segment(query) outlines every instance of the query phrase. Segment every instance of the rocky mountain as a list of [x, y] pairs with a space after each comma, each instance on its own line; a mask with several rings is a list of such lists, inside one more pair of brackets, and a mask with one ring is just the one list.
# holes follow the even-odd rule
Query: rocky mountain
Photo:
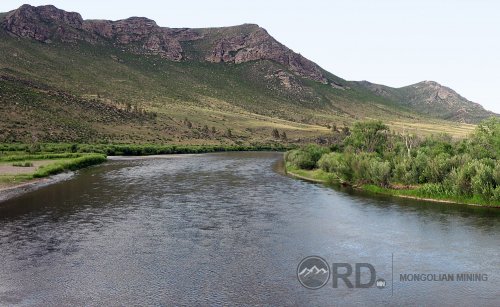
[[182, 43], [202, 40], [205, 45], [204, 54], [204, 60], [211, 62], [241, 63], [258, 60], [272, 60], [285, 66], [298, 75], [324, 83], [329, 83], [319, 66], [281, 44], [268, 34], [266, 30], [256, 25], [244, 25], [239, 27], [216, 29], [177, 29], [158, 26], [154, 20], [141, 17], [133, 17], [123, 20], [114, 21], [104, 20], [84, 20], [79, 13], [63, 11], [51, 5], [35, 7], [30, 5], [23, 5], [18, 9], [11, 12], [6, 16], [2, 24], [3, 28], [13, 35], [32, 39], [49, 44], [56, 40], [73, 43], [77, 41], [84, 41], [94, 44], [110, 43], [138, 54], [153, 55], [158, 55], [169, 60], [177, 61], [186, 60]]
[[357, 82], [362, 86], [368, 89], [377, 95], [391, 100], [395, 102], [409, 107], [423, 114], [448, 120], [461, 122], [472, 123], [477, 122], [485, 118], [496, 115], [495, 113], [485, 110], [480, 104], [472, 102], [463, 97], [453, 90], [434, 81], [425, 81], [400, 88], [392, 88], [387, 86], [371, 83], [367, 81]]
[[84, 20], [80, 14], [61, 10], [51, 5], [35, 7], [24, 5], [17, 9], [0, 15], [0, 134], [0, 142], [28, 141], [35, 137], [41, 141], [90, 142], [157, 142], [203, 144], [271, 142], [284, 142], [275, 138], [275, 129], [286, 133], [287, 141], [304, 142], [331, 135], [331, 127], [338, 128], [366, 118], [383, 120], [395, 130], [415, 126], [415, 132], [429, 134], [446, 130], [462, 137], [472, 128], [456, 122], [475, 123], [493, 114], [468, 101], [449, 89], [434, 83], [423, 83], [397, 89], [365, 82], [351, 82], [334, 75], [280, 43], [264, 29], [253, 23], [230, 27], [194, 29], [161, 27], [149, 18], [133, 17], [122, 20]]

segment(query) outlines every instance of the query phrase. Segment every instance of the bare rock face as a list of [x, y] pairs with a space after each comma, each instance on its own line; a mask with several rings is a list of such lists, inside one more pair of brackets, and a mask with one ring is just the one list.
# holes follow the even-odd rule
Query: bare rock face
[[92, 43], [103, 43], [110, 41], [114, 44], [124, 47], [137, 54], [150, 54], [159, 55], [170, 60], [178, 61], [182, 60], [182, 49], [179, 41], [187, 38], [196, 39], [197, 35], [186, 28], [180, 31], [160, 27], [152, 20], [140, 17], [134, 17], [119, 21], [93, 20], [84, 21], [80, 14], [67, 12], [60, 10], [53, 6], [45, 6], [35, 7], [28, 5], [23, 6], [7, 15], [3, 24], [3, 28], [12, 34], [23, 37], [34, 39], [42, 42], [49, 43], [56, 39], [66, 42], [86, 41]]
[[191, 39], [198, 39], [199, 35], [188, 29], [174, 29], [159, 27], [155, 21], [141, 17], [132, 17], [124, 20], [114, 21], [104, 21], [100, 20], [86, 21], [84, 23], [85, 30], [97, 38], [101, 37], [112, 41], [119, 45], [128, 46], [132, 52], [140, 54], [150, 54], [159, 55], [170, 60], [179, 61], [183, 59], [182, 52], [183, 52], [180, 41]]
[[[33, 39], [44, 42], [48, 42], [56, 36], [64, 41], [73, 41], [77, 38], [72, 29], [82, 29], [83, 20], [80, 14], [71, 12], [67, 12], [60, 10], [53, 6], [49, 5], [47, 6], [33, 7], [29, 5], [23, 5], [18, 9], [10, 13], [5, 19], [3, 27], [8, 31], [19, 36]], [[65, 29], [66, 26], [70, 29]]]
[[[83, 20], [80, 14], [61, 10], [51, 5], [35, 7], [28, 5], [23, 5], [18, 9], [9, 13], [4, 19], [2, 27], [10, 34], [47, 43], [55, 41], [71, 42], [84, 41], [94, 44], [111, 44], [137, 54], [158, 55], [169, 60], [178, 61], [185, 60], [183, 53], [182, 42], [206, 38], [207, 43], [199, 53], [206, 54], [205, 60], [212, 62], [218, 62], [241, 63], [259, 60], [269, 60], [282, 64], [297, 75], [327, 84], [328, 82], [319, 66], [281, 44], [268, 34], [266, 30], [255, 25], [245, 25], [237, 27], [219, 29], [219, 35], [210, 36], [210, 32], [206, 32], [207, 38], [203, 31], [184, 28], [178, 29], [159, 27], [154, 20], [141, 17], [132, 17], [127, 19], [115, 21], [101, 20]], [[239, 27], [251, 30], [240, 32], [233, 30]]]
[[218, 40], [212, 52], [205, 59], [212, 62], [232, 62], [237, 64], [250, 61], [261, 60], [271, 60], [287, 66], [292, 71], [300, 75], [326, 84], [327, 80], [323, 75], [320, 69], [316, 64], [291, 50], [277, 41], [267, 33], [265, 29], [255, 26], [256, 29], [249, 34], [237, 34], [233, 36], [224, 37]]
[[424, 98], [424, 101], [429, 104], [433, 104], [437, 103], [444, 104], [452, 106], [462, 103], [465, 99], [457, 93], [451, 89], [433, 81], [423, 81], [412, 86], [417, 94]]

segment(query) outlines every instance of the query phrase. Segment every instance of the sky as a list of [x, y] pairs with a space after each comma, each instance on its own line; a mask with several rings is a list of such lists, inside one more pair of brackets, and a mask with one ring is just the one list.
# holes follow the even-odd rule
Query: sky
[[168, 27], [211, 27], [235, 25], [254, 22], [264, 28], [279, 41], [334, 74], [348, 80], [365, 80], [394, 87], [400, 87], [426, 80], [433, 80], [451, 88], [470, 100], [481, 104], [487, 109], [500, 114], [500, 1], [496, 0], [327, 0], [299, 0], [205, 1], [200, 0], [178, 1], [154, 1], [150, 0], [130, 1], [109, 1], [98, 0], [74, 1], [0, 0], [0, 12], [10, 11], [26, 3], [33, 5], [52, 4], [64, 10], [79, 12], [84, 19], [107, 19], [114, 20], [137, 16], [147, 17], [155, 20], [158, 25]]

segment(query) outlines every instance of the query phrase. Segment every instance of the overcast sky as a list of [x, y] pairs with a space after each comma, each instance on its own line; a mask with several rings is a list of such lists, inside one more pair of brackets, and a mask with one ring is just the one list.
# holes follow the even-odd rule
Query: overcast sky
[[194, 0], [184, 1], [153, 1], [149, 0], [131, 1], [112, 1], [96, 0], [74, 1], [0, 0], [0, 11], [9, 11], [25, 3], [35, 5], [52, 4], [62, 9], [80, 12], [84, 19], [121, 19], [133, 16], [144, 16], [155, 20], [160, 26], [175, 27], [204, 27], [227, 26], [245, 23], [255, 23], [265, 28], [279, 41], [310, 59], [332, 73], [349, 80], [366, 80], [395, 87], [399, 87], [427, 80], [433, 80], [450, 87], [466, 98], [481, 104], [487, 109], [500, 113], [500, 0], [364, 0], [323, 1], [315, 0], [299, 1], [295, 0], [211, 1]]

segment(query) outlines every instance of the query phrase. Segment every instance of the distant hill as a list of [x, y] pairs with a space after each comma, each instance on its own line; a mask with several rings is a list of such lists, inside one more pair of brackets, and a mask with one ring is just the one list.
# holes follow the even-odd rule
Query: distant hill
[[[457, 122], [474, 123], [493, 114], [461, 97], [450, 89], [425, 84], [396, 89], [364, 82], [347, 81], [326, 71], [316, 64], [278, 42], [263, 28], [251, 23], [232, 27], [197, 29], [160, 27], [152, 19], [133, 17], [123, 20], [84, 20], [79, 13], [66, 12], [55, 7], [24, 5], [13, 11], [0, 14], [0, 115], [0, 142], [25, 141], [34, 138], [49, 141], [212, 143], [301, 142], [330, 134], [330, 126], [350, 125], [353, 121], [369, 118], [382, 119], [397, 131], [403, 125], [418, 128], [418, 132], [429, 133], [447, 130], [456, 135], [464, 135], [472, 127], [455, 124]], [[275, 139], [272, 132], [275, 128], [286, 133], [288, 140]], [[434, 112], [424, 106], [432, 105]]]
[[488, 117], [496, 115], [495, 113], [485, 110], [480, 104], [472, 102], [463, 97], [451, 89], [433, 81], [425, 81], [400, 88], [393, 88], [382, 85], [375, 84], [365, 81], [357, 83], [368, 89], [377, 95], [402, 104], [422, 114], [453, 121], [461, 122], [476, 123]]

